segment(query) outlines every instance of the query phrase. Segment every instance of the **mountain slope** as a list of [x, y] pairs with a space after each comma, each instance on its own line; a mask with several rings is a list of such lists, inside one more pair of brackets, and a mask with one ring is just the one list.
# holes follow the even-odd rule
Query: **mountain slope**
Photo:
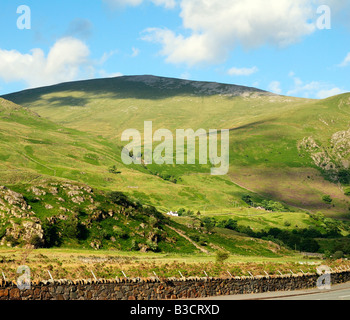
[[[108, 141], [102, 137], [98, 138], [91, 134], [68, 128], [41, 117], [29, 110], [6, 100], [0, 98], [0, 185], [12, 186], [20, 183], [33, 184], [43, 181], [64, 181], [68, 180], [78, 183], [84, 183], [94, 188], [109, 191], [121, 191], [145, 204], [155, 205], [163, 211], [175, 210], [180, 206], [201, 210], [229, 205], [234, 198], [231, 194], [243, 195], [245, 190], [240, 188], [229, 182], [228, 178], [211, 177], [206, 174], [190, 176], [184, 176], [180, 184], [176, 184], [160, 177], [149, 169], [142, 166], [126, 166], [120, 160], [121, 150], [120, 145], [115, 141]], [[229, 184], [225, 192], [220, 191], [222, 185]], [[198, 172], [206, 172], [206, 168], [198, 168]]]
[[[164, 128], [173, 132], [177, 129], [230, 129], [230, 171], [227, 177], [212, 177], [208, 175], [211, 166], [163, 166], [151, 165], [144, 167], [122, 169], [129, 173], [125, 178], [135, 175], [144, 180], [134, 180], [136, 189], [129, 189], [130, 193], [155, 205], [174, 210], [182, 206], [197, 210], [232, 210], [232, 203], [237, 202], [242, 205], [241, 197], [250, 190], [257, 202], [264, 198], [270, 198], [297, 207], [338, 217], [348, 218], [350, 198], [344, 194], [349, 183], [349, 156], [347, 152], [350, 117], [350, 95], [346, 94], [323, 100], [304, 99], [280, 96], [256, 89], [224, 84], [217, 84], [147, 76], [135, 76], [74, 82], [48, 87], [29, 90], [4, 96], [12, 101], [19, 103], [53, 122], [96, 137], [114, 146], [121, 146], [120, 135], [126, 129], [135, 128], [143, 132], [144, 121], [153, 121], [153, 130]], [[168, 176], [175, 178], [177, 183], [169, 183], [161, 179]], [[325, 194], [333, 198], [330, 204], [323, 200]], [[115, 188], [117, 181], [104, 185], [109, 188]], [[127, 186], [118, 184], [124, 191]]]

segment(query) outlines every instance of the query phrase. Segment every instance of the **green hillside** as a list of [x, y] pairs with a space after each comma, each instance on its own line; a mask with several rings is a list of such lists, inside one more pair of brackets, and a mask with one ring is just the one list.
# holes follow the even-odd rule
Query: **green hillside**
[[[224, 84], [188, 81], [147, 76], [138, 76], [76, 82], [15, 93], [0, 99], [0, 180], [1, 244], [15, 246], [29, 244], [48, 247], [57, 246], [131, 251], [145, 251], [213, 254], [219, 250], [225, 250], [235, 255], [274, 257], [290, 254], [291, 250], [333, 253], [340, 250], [350, 255], [348, 218], [350, 213], [349, 132], [350, 93], [323, 100], [314, 100], [284, 97], [256, 89]], [[144, 121], [153, 121], [153, 129], [168, 129], [175, 133], [177, 129], [230, 129], [230, 170], [226, 176], [210, 176], [211, 164], [177, 165], [124, 165], [121, 160], [121, 132], [134, 127], [143, 133]], [[169, 218], [165, 213], [171, 210], [179, 210], [181, 217]], [[111, 192], [116, 192], [117, 199], [110, 199]]]
[[[58, 176], [88, 183], [94, 186], [110, 190], [119, 189], [142, 201], [153, 205], [165, 211], [183, 208], [214, 213], [233, 212], [235, 207], [247, 205], [241, 198], [248, 193], [253, 197], [254, 203], [261, 204], [262, 200], [269, 199], [294, 207], [294, 211], [307, 210], [314, 213], [321, 212], [327, 216], [349, 218], [350, 199], [346, 189], [350, 182], [349, 165], [349, 144], [350, 93], [323, 100], [313, 100], [280, 96], [256, 89], [232, 85], [206, 82], [197, 82], [148, 76], [133, 76], [75, 82], [28, 90], [3, 97], [26, 107], [59, 126], [64, 126], [66, 132], [70, 132], [81, 141], [79, 148], [88, 147], [90, 151], [73, 148], [58, 153], [66, 155], [64, 160], [54, 161], [46, 151], [49, 147], [42, 148], [44, 155], [35, 147], [31, 154], [38, 159], [45, 159], [48, 167], [69, 163], [70, 171], [52, 167]], [[143, 132], [144, 121], [153, 121], [153, 130], [164, 128], [173, 132], [177, 129], [230, 129], [230, 171], [227, 176], [217, 177], [208, 175], [211, 166], [189, 165], [159, 166], [155, 165], [127, 167], [120, 163], [121, 133], [126, 129], [135, 128]], [[115, 165], [121, 174], [108, 174], [108, 167]], [[51, 175], [48, 169], [40, 168], [41, 172]], [[85, 170], [80, 170], [82, 164]], [[30, 151], [30, 144], [26, 148]]]

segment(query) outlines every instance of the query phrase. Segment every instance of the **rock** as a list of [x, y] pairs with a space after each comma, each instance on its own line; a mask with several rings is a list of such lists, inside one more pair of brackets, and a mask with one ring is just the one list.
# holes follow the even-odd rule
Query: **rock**
[[58, 188], [56, 187], [51, 187], [50, 189], [49, 187], [49, 192], [53, 195], [57, 195], [58, 193]]
[[72, 198], [72, 202], [77, 203], [75, 204], [80, 204], [84, 202], [85, 200], [83, 197], [79, 196]]

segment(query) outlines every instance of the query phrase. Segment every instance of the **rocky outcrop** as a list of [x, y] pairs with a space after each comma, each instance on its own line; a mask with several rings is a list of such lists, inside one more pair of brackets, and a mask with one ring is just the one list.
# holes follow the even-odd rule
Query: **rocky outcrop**
[[336, 180], [337, 175], [336, 175], [339, 170], [346, 170], [350, 168], [350, 128], [349, 130], [341, 131], [335, 133], [330, 137], [329, 144], [322, 143], [317, 143], [312, 136], [304, 138], [298, 145], [299, 152], [304, 152], [308, 153], [316, 166], [321, 169], [327, 172]]

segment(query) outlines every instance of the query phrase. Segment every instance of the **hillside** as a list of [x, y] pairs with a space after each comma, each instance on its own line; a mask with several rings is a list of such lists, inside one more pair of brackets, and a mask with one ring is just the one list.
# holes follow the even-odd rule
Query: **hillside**
[[[215, 212], [231, 212], [234, 208], [233, 204], [245, 205], [241, 198], [248, 193], [258, 202], [265, 198], [281, 202], [298, 210], [304, 209], [313, 212], [321, 212], [328, 216], [349, 218], [350, 201], [346, 187], [350, 182], [348, 145], [350, 114], [350, 93], [323, 100], [302, 99], [275, 95], [258, 89], [232, 85], [145, 76], [134, 76], [74, 82], [19, 92], [4, 97], [27, 108], [54, 123], [74, 131], [99, 143], [103, 142], [104, 154], [98, 148], [92, 152], [83, 152], [92, 155], [90, 171], [95, 172], [90, 180], [79, 174], [67, 176], [65, 171], [57, 175], [88, 183], [110, 190], [117, 189], [164, 210], [175, 210], [182, 206], [188, 209]], [[179, 128], [230, 129], [230, 173], [223, 177], [213, 177], [208, 175], [210, 167], [197, 165], [168, 166], [126, 167], [120, 163], [120, 135], [126, 129], [135, 128], [142, 132], [145, 120], [153, 122], [153, 130], [164, 128], [174, 131]], [[101, 178], [101, 164], [112, 154], [122, 174]], [[81, 161], [82, 152], [73, 152], [75, 160]], [[330, 202], [325, 201], [325, 196], [329, 196]], [[32, 154], [40, 152], [35, 149]]]

